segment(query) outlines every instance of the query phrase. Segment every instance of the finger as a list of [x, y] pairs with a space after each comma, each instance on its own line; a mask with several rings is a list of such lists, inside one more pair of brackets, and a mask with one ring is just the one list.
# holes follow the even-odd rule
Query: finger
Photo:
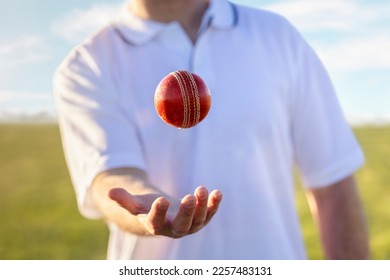
[[195, 190], [196, 204], [193, 219], [192, 225], [190, 231], [191, 233], [195, 232], [201, 228], [202, 228], [206, 220], [207, 214], [208, 195], [208, 191], [205, 187], [201, 186]]
[[196, 202], [196, 198], [192, 195], [187, 195], [182, 199], [178, 212], [171, 225], [171, 230], [173, 234], [175, 237], [179, 237], [185, 235], [189, 230], [192, 224], [192, 222], [195, 210]]
[[152, 205], [149, 213], [146, 218], [145, 223], [145, 225], [147, 229], [151, 234], [156, 235], [161, 234], [164, 229], [166, 225], [166, 214], [168, 210], [169, 206], [169, 202], [166, 198], [162, 197], [156, 199]]
[[116, 201], [119, 205], [127, 210], [131, 213], [135, 215], [148, 213], [148, 209], [142, 203], [138, 201], [129, 193], [124, 189], [122, 188], [114, 188], [109, 190], [108, 195], [112, 200]]
[[218, 190], [214, 190], [210, 195], [208, 200], [207, 211], [206, 221], [205, 224], [207, 224], [211, 219], [217, 211], [222, 200], [222, 193]]

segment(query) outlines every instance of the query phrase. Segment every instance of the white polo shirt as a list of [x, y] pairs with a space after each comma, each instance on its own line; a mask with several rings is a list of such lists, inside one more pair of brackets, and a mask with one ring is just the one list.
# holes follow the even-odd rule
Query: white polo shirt
[[[56, 72], [54, 86], [57, 109], [65, 153], [81, 213], [87, 218], [100, 218], [101, 214], [92, 201], [88, 191], [94, 177], [101, 171], [117, 167], [137, 167], [146, 171], [154, 185], [171, 194], [180, 197], [193, 192], [198, 185], [220, 189], [224, 196], [219, 211], [208, 225], [199, 232], [181, 239], [171, 239], [163, 237], [139, 237], [123, 232], [110, 223], [109, 259], [304, 259], [306, 256], [294, 200], [293, 167], [297, 164], [307, 187], [324, 187], [353, 173], [363, 162], [363, 155], [353, 134], [345, 121], [329, 78], [320, 61], [296, 30], [282, 17], [269, 12], [231, 4], [223, 0], [213, 0], [205, 17], [198, 39], [194, 45], [177, 22], [163, 24], [139, 19], [126, 11], [112, 24], [73, 50]], [[201, 76], [209, 86], [212, 97], [212, 106], [207, 118], [193, 129], [177, 129], [162, 122], [155, 112], [153, 101], [156, 86], [165, 75], [176, 70], [189, 70]]]

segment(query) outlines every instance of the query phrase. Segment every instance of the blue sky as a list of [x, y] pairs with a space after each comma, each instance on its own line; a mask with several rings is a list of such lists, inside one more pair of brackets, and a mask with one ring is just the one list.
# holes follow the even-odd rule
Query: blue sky
[[[277, 12], [288, 18], [301, 32], [321, 57], [333, 80], [342, 106], [347, 117], [354, 122], [371, 118], [390, 118], [390, 1], [384, 0], [234, 0], [234, 2], [255, 6]], [[0, 15], [1, 19], [0, 40], [0, 113], [33, 113], [45, 111], [55, 114], [52, 96], [52, 75], [54, 70], [71, 48], [108, 21], [116, 12], [124, 1], [114, 0], [82, 0], [53, 1], [45, 0], [16, 0], [10, 1], [0, 0]]]

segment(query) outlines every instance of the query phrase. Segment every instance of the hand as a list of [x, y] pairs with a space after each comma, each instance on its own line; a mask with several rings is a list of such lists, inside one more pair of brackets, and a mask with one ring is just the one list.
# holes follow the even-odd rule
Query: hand
[[222, 198], [222, 193], [216, 189], [209, 194], [207, 189], [201, 186], [196, 189], [193, 195], [187, 195], [182, 199], [167, 198], [158, 194], [132, 195], [123, 188], [114, 188], [109, 191], [109, 197], [132, 214], [137, 216], [139, 220], [144, 226], [149, 235], [161, 235], [175, 238], [179, 238], [196, 232], [203, 228], [211, 219], [217, 211]]

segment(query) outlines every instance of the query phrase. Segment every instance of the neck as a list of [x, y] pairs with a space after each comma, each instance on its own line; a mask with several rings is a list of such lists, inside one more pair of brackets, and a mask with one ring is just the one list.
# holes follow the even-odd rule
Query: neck
[[133, 13], [142, 18], [165, 23], [173, 21], [178, 21], [187, 33], [193, 42], [196, 40], [196, 36], [202, 20], [203, 15], [209, 4], [209, 0], [134, 0], [130, 2], [129, 8]]

